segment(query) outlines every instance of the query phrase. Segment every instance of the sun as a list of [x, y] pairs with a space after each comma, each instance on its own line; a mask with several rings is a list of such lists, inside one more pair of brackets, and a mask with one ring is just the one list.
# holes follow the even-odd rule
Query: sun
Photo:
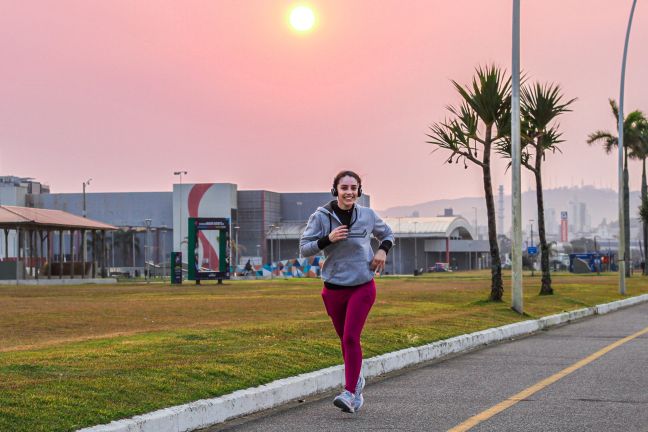
[[314, 13], [312, 9], [306, 6], [298, 6], [293, 8], [290, 14], [290, 23], [294, 29], [300, 32], [305, 32], [311, 30], [313, 26], [315, 21], [315, 17]]

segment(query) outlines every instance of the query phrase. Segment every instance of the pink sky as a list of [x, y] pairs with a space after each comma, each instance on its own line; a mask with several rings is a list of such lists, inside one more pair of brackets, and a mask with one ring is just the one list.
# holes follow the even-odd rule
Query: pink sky
[[[53, 192], [79, 192], [83, 179], [94, 178], [89, 191], [130, 191], [171, 190], [174, 170], [188, 170], [187, 182], [234, 182], [242, 189], [265, 189], [280, 191], [324, 191], [339, 168], [359, 171], [376, 209], [443, 198], [482, 195], [481, 172], [443, 164], [448, 154], [429, 155], [432, 147], [424, 143], [429, 124], [444, 119], [446, 105], [459, 101], [448, 80], [469, 81], [475, 66], [494, 62], [510, 69], [511, 0], [471, 1], [310, 1], [318, 18], [317, 29], [305, 36], [290, 31], [286, 17], [293, 1], [131, 1], [2, 1], [0, 8], [0, 173], [31, 177], [50, 184]], [[620, 61], [631, 0], [522, 0], [522, 66], [531, 78], [559, 82], [568, 97], [579, 97], [573, 111], [560, 120], [564, 134], [563, 155], [548, 157], [545, 187], [586, 183], [616, 187], [616, 158], [584, 143], [589, 131], [615, 128], [606, 99], [619, 96]], [[638, 108], [648, 112], [648, 55], [648, 9], [640, 1], [634, 19], [626, 80], [626, 112]], [[501, 183], [510, 191], [510, 179], [500, 162], [494, 169], [495, 186]], [[639, 189], [640, 167], [636, 163], [631, 166], [631, 189]], [[533, 184], [525, 173], [523, 189]]]

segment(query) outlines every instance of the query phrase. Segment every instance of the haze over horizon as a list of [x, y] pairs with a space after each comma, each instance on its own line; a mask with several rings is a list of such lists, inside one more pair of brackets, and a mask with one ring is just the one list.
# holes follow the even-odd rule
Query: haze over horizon
[[[3, 1], [0, 22], [0, 141], [2, 148], [0, 171], [5, 175], [29, 176], [52, 186], [52, 192], [80, 192], [83, 180], [94, 178], [88, 192], [171, 190], [174, 170], [189, 170], [183, 182], [231, 182], [243, 189], [266, 189], [280, 192], [328, 190], [333, 175], [340, 169], [354, 169], [362, 175], [366, 192], [372, 196], [372, 206], [380, 209], [454, 197], [484, 196], [480, 170], [443, 164], [448, 155], [425, 144], [429, 124], [445, 118], [447, 105], [459, 102], [450, 79], [466, 85], [478, 65], [494, 63], [510, 70], [511, 1], [437, 3], [423, 0], [381, 2], [309, 1], [318, 19], [312, 32], [298, 36], [289, 27], [286, 16], [294, 1], [213, 2], [204, 0], [175, 1], [97, 1], [65, 0], [37, 3]], [[548, 0], [522, 2], [522, 68], [531, 80], [559, 82], [567, 98], [578, 97], [572, 112], [562, 116], [563, 154], [550, 155], [544, 168], [546, 189], [583, 183], [616, 189], [616, 157], [584, 143], [588, 134], [596, 129], [615, 130], [607, 99], [619, 97], [620, 62], [631, 1], [596, 0], [588, 2]], [[648, 42], [648, 8], [639, 3], [634, 18], [627, 65], [625, 113], [637, 108], [648, 112], [648, 86], [641, 85], [648, 72], [648, 57], [642, 54]], [[495, 163], [492, 184], [510, 189], [510, 176], [505, 173], [506, 161]], [[631, 190], [638, 190], [642, 171], [639, 162], [630, 162]], [[523, 171], [523, 190], [534, 184]]]

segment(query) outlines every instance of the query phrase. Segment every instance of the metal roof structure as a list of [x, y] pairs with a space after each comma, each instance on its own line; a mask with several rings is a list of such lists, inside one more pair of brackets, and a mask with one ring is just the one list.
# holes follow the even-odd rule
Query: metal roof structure
[[[473, 228], [466, 219], [460, 216], [453, 216], [449, 217], [404, 217], [398, 218], [392, 217], [383, 219], [392, 229], [396, 237], [403, 238], [428, 238], [433, 237], [444, 238], [472, 239], [476, 238]], [[281, 223], [271, 228], [267, 234], [267, 239], [280, 240], [288, 240], [299, 239], [307, 224], [305, 223]]]
[[382, 219], [393, 229], [395, 235], [399, 237], [434, 237], [472, 239], [476, 238], [473, 228], [467, 220], [460, 216], [441, 216], [437, 217], [391, 217]]
[[71, 229], [78, 230], [117, 230], [117, 227], [58, 210], [45, 209], [13, 206], [0, 206], [0, 228], [13, 229], [19, 227], [61, 229], [67, 230]]

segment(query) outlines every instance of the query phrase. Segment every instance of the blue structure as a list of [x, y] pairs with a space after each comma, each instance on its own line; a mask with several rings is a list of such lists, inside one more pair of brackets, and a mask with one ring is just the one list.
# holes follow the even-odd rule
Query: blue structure
[[591, 272], [604, 271], [616, 271], [617, 267], [615, 261], [615, 255], [612, 253], [598, 253], [595, 252], [591, 253], [575, 253], [569, 254], [569, 258], [570, 262], [569, 267], [569, 272], [574, 272], [574, 262], [576, 258], [586, 262]]

